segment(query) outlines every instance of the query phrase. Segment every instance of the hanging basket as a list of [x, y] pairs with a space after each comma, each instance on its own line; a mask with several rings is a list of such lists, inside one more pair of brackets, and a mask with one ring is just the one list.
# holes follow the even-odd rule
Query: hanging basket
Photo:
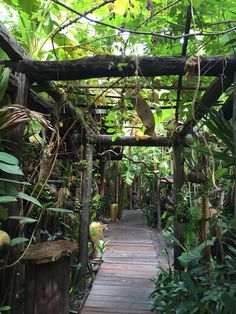
[[207, 181], [207, 177], [206, 176], [203, 172], [199, 171], [195, 171], [197, 170], [193, 171], [192, 170], [189, 174], [188, 172], [187, 178], [188, 182], [202, 184], [200, 183], [205, 183]]

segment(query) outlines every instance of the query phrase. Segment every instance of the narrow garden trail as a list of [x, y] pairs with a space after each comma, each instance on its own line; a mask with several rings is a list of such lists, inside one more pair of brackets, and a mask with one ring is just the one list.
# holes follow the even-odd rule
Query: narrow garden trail
[[149, 279], [157, 275], [157, 271], [156, 267], [158, 263], [163, 266], [167, 266], [167, 259], [163, 251], [166, 247], [164, 240], [162, 236], [148, 227], [141, 211], [133, 210], [123, 211], [122, 219], [118, 222], [109, 224], [109, 229], [106, 233], [106, 240], [109, 240], [109, 244], [103, 257], [104, 261], [97, 275], [89, 295], [82, 310], [81, 314], [100, 314], [104, 313], [108, 314], [112, 313], [141, 314], [150, 313], [151, 303], [148, 297], [153, 288], [153, 284]]

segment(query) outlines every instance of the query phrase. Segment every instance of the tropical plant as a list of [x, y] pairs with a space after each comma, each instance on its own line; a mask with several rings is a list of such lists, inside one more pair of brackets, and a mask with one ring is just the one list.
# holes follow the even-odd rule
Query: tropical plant
[[[160, 266], [158, 268], [158, 276], [152, 280], [155, 286], [154, 290], [150, 296], [154, 301], [153, 308], [153, 312], [158, 313], [225, 313], [234, 314], [236, 309], [234, 300], [236, 292], [236, 261], [235, 263], [236, 252], [235, 248], [232, 244], [235, 240], [235, 231], [232, 227], [232, 224], [224, 217], [221, 218], [225, 221], [223, 233], [227, 233], [227, 241], [225, 237], [224, 244], [226, 252], [225, 259], [225, 263], [221, 264], [217, 263], [215, 258], [211, 258], [210, 264], [206, 264], [203, 255], [204, 249], [207, 245], [213, 247], [215, 241], [214, 237], [198, 245], [191, 249], [187, 250], [183, 247], [185, 250], [179, 258], [183, 270], [179, 272], [171, 269], [166, 269]], [[174, 241], [179, 245], [178, 241]], [[230, 240], [228, 237], [230, 234]]]

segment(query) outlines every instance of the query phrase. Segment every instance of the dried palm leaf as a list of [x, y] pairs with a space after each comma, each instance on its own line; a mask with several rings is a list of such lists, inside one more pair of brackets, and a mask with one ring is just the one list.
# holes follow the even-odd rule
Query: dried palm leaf
[[0, 110], [0, 114], [5, 113], [3, 118], [7, 122], [4, 122], [2, 126], [1, 125], [0, 130], [5, 130], [5, 131], [10, 128], [17, 126], [19, 124], [24, 123], [30, 121], [36, 121], [40, 123], [43, 127], [53, 130], [52, 126], [50, 122], [43, 114], [29, 109], [23, 106], [17, 104], [13, 104], [11, 105], [2, 107]]

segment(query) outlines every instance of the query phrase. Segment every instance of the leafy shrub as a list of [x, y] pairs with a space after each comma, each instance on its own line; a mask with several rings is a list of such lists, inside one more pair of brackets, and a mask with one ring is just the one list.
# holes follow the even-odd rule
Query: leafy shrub
[[182, 271], [169, 270], [159, 267], [159, 276], [152, 280], [155, 286], [155, 288], [150, 297], [154, 300], [153, 312], [158, 313], [176, 313], [180, 314], [187, 313], [220, 313], [236, 313], [236, 306], [235, 302], [236, 292], [236, 259], [235, 236], [232, 232], [231, 228], [229, 224], [225, 224], [226, 229], [222, 231], [232, 238], [224, 242], [225, 256], [225, 262], [219, 265], [213, 257], [208, 263], [204, 261], [204, 256], [203, 251], [206, 246], [214, 244], [214, 238], [203, 243], [189, 250], [185, 250], [179, 258], [180, 263], [183, 267]]

